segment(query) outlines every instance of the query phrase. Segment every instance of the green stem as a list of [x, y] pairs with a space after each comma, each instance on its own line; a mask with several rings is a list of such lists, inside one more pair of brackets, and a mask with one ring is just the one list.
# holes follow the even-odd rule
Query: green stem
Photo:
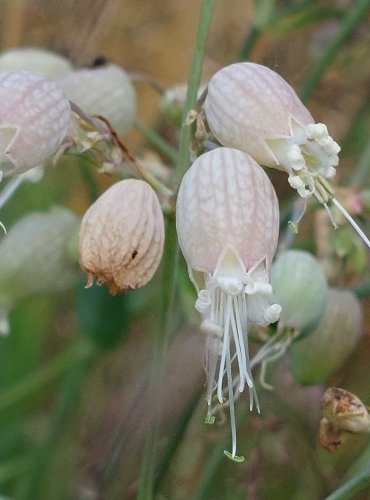
[[183, 123], [180, 134], [179, 153], [178, 160], [176, 165], [177, 177], [178, 183], [189, 166], [190, 155], [191, 135], [191, 127], [184, 124], [190, 110], [194, 108], [197, 100], [197, 95], [200, 82], [206, 44], [213, 14], [217, 0], [203, 0], [201, 10], [200, 17], [193, 56], [189, 74], [188, 87], [183, 113], [182, 122]]
[[[169, 221], [166, 239], [166, 245], [163, 263], [163, 286], [162, 319], [155, 343], [154, 358], [152, 368], [152, 387], [150, 393], [156, 395], [158, 390], [162, 386], [164, 360], [170, 335], [172, 331], [173, 306], [176, 281], [176, 274], [179, 252], [174, 221]], [[190, 154], [191, 132], [190, 128], [184, 124], [189, 111], [195, 106], [201, 74], [205, 48], [212, 17], [217, 0], [203, 0], [201, 10], [193, 57], [188, 82], [188, 87], [183, 116], [183, 125], [180, 133], [179, 154], [176, 166], [177, 180], [180, 181], [189, 164]], [[149, 500], [153, 498], [154, 492], [154, 473], [156, 462], [156, 456], [159, 434], [159, 412], [160, 402], [156, 401], [157, 409], [152, 427], [149, 432], [145, 446], [139, 483], [138, 500]]]
[[261, 35], [262, 31], [260, 27], [255, 25], [252, 25], [239, 52], [238, 59], [243, 61], [248, 59], [255, 44], [255, 43], [259, 37]]
[[162, 287], [162, 308], [159, 327], [155, 341], [151, 371], [149, 396], [152, 397], [153, 419], [151, 427], [148, 433], [144, 449], [144, 454], [142, 462], [138, 494], [137, 500], [148, 500], [153, 498], [154, 494], [154, 475], [159, 437], [162, 386], [164, 382], [164, 370], [165, 358], [172, 330], [173, 307], [176, 284], [178, 253], [178, 248], [176, 232], [174, 221], [169, 221], [167, 225], [165, 248], [162, 269], [163, 282]]
[[136, 119], [134, 123], [135, 128], [140, 131], [147, 141], [170, 160], [172, 164], [176, 164], [177, 158], [177, 150], [170, 144], [159, 135], [156, 131], [149, 127], [139, 119]]
[[300, 93], [300, 96], [303, 101], [307, 101], [311, 96], [319, 81], [328, 67], [332, 62], [336, 55], [352, 32], [363, 19], [370, 6], [370, 0], [359, 0], [356, 6], [351, 7], [348, 11], [347, 15], [343, 18], [342, 27], [336, 36], [328, 46], [313, 68], [305, 82]]
[[63, 373], [69, 370], [78, 362], [91, 356], [93, 350], [92, 345], [86, 342], [82, 342], [72, 346], [71, 348], [63, 352], [50, 362], [46, 363], [40, 368], [1, 392], [0, 395], [0, 413], [11, 406], [21, 402], [25, 398], [31, 394], [38, 391], [54, 380]]
[[370, 470], [368, 467], [368, 470], [364, 470], [353, 477], [344, 484], [334, 492], [327, 497], [326, 500], [348, 500], [356, 498], [355, 495], [370, 485]]
[[154, 493], [157, 493], [161, 485], [163, 480], [170, 469], [170, 463], [184, 435], [190, 420], [194, 413], [198, 405], [200, 399], [204, 392], [203, 382], [197, 388], [173, 426], [168, 434], [169, 436], [169, 441], [166, 447], [161, 454], [160, 459], [155, 471]]
[[[92, 352], [90, 349], [89, 356], [80, 358], [71, 369], [67, 372], [64, 380], [62, 393], [60, 397], [58, 406], [51, 422], [46, 440], [39, 447], [38, 445], [32, 455], [30, 471], [25, 478], [25, 482], [21, 492], [17, 497], [20, 500], [27, 500], [33, 498], [42, 498], [45, 485], [45, 477], [48, 477], [47, 471], [55, 452], [55, 448], [61, 437], [62, 431], [71, 415], [71, 411], [78, 400], [82, 383], [86, 375], [91, 357]], [[55, 497], [58, 497], [57, 492], [54, 492]]]

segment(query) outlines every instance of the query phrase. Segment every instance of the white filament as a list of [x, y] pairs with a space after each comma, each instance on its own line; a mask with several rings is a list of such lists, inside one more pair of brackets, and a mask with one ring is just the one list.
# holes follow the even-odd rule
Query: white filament
[[346, 210], [335, 197], [332, 200], [333, 203], [344, 216], [356, 231], [369, 248], [370, 248], [370, 241], [362, 230]]

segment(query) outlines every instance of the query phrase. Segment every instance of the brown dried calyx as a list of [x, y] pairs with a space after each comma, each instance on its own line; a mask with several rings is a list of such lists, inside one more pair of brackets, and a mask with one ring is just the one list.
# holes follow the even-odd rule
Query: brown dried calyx
[[98, 284], [106, 284], [112, 295], [128, 290], [142, 287], [151, 279], [159, 265], [163, 253], [164, 235], [164, 220], [159, 201], [155, 192], [146, 182], [134, 179], [127, 179], [119, 182], [110, 187], [88, 210], [82, 220], [79, 235], [79, 258], [81, 267], [87, 275], [88, 279], [86, 287], [92, 286], [95, 277]]
[[323, 417], [320, 422], [319, 439], [322, 446], [330, 452], [334, 452], [339, 446], [343, 444], [347, 433], [365, 433], [370, 432], [370, 417], [368, 407], [356, 396], [350, 392], [340, 388], [330, 387], [325, 392], [321, 401], [321, 410]]

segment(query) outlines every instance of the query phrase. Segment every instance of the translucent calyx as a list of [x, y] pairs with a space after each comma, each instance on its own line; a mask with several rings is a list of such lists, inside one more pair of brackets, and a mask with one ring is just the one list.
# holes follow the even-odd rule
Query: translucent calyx
[[[205, 365], [207, 376], [207, 423], [213, 422], [213, 416], [218, 407], [213, 408], [213, 400], [217, 400], [219, 405], [225, 405], [229, 406], [232, 436], [232, 452], [226, 455], [233, 459], [237, 459], [236, 452], [236, 428], [234, 402], [247, 385], [250, 399], [250, 411], [255, 404], [259, 412], [259, 405], [251, 371], [248, 346], [248, 323], [268, 324], [277, 320], [281, 309], [279, 305], [269, 303], [272, 292], [271, 286], [268, 282], [268, 277], [265, 261], [261, 262], [247, 272], [237, 253], [230, 247], [228, 247], [220, 259], [213, 276], [205, 275], [205, 289], [200, 290], [195, 306], [202, 316], [201, 328], [207, 336], [206, 344]], [[238, 374], [237, 384], [234, 372]]]

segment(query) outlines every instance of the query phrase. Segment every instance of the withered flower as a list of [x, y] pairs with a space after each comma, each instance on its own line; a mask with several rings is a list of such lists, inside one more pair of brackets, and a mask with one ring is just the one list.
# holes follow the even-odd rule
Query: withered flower
[[144, 181], [132, 179], [127, 179], [119, 182], [110, 187], [88, 210], [82, 220], [79, 236], [79, 257], [81, 266], [88, 277], [87, 287], [92, 286], [95, 277], [98, 284], [106, 284], [112, 295], [128, 290], [142, 287], [152, 278], [160, 262], [162, 256], [164, 240], [164, 220], [159, 201], [153, 189]]

